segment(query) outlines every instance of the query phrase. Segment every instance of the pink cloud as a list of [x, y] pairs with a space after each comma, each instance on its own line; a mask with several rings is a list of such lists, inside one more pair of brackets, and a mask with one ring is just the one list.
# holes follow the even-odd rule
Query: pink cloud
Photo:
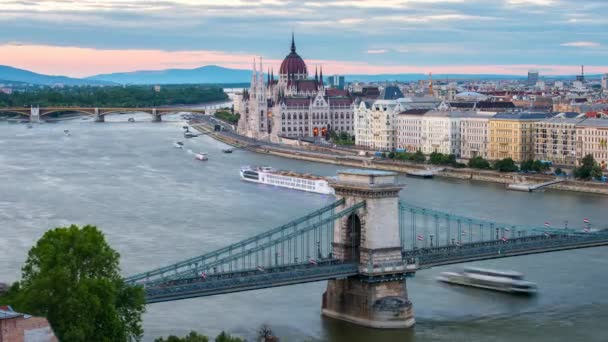
[[[79, 77], [102, 73], [123, 72], [139, 70], [159, 70], [169, 68], [193, 68], [213, 64], [231, 68], [247, 69], [251, 68], [254, 55], [219, 51], [174, 51], [152, 50], [117, 50], [35, 45], [0, 44], [0, 55], [4, 64], [41, 73]], [[306, 59], [309, 71], [314, 72], [315, 66], [322, 66], [325, 76], [335, 73], [342, 74], [428, 73], [493, 74], [525, 75], [529, 69], [539, 69], [543, 75], [574, 74], [579, 73], [579, 66], [523, 64], [511, 65], [442, 65], [438, 66], [390, 65], [374, 65], [367, 62], [359, 62], [317, 59]], [[264, 69], [271, 68], [278, 70], [283, 56], [279, 59], [264, 59]], [[603, 73], [608, 71], [608, 66], [584, 66], [587, 73]]]

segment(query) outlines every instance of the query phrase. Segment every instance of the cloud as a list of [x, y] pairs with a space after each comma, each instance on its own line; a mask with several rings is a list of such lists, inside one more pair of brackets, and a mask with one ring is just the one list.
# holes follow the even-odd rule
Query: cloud
[[384, 54], [388, 52], [388, 50], [384, 49], [370, 49], [372, 50], [367, 50], [367, 53], [370, 54]]
[[[224, 51], [197, 50], [185, 51], [96, 49], [72, 47], [26, 45], [0, 45], [0, 53], [3, 57], [2, 63], [9, 65], [42, 73], [82, 77], [100, 73], [123, 72], [139, 70], [159, 70], [171, 67], [192, 68], [213, 64], [231, 68], [250, 69], [254, 55]], [[309, 66], [320, 65], [327, 74], [377, 74], [400, 73], [425, 73], [443, 74], [447, 73], [460, 74], [496, 74], [525, 75], [528, 69], [539, 69], [543, 75], [577, 74], [579, 65], [521, 64], [512, 65], [498, 64], [485, 65], [469, 63], [461, 65], [450, 64], [442, 65], [431, 65], [427, 63], [382, 65], [372, 63], [334, 59], [304, 59]], [[276, 72], [283, 60], [264, 56], [264, 69], [273, 67]], [[606, 67], [594, 65], [586, 65], [585, 70], [591, 73], [601, 73], [606, 71]]]
[[560, 44], [561, 46], [570, 47], [585, 47], [592, 48], [599, 47], [602, 45], [600, 44], [595, 42], [587, 41], [578, 41], [574, 42], [569, 42]]
[[[165, 67], [173, 62], [166, 53], [190, 51], [200, 54], [204, 65], [212, 51], [225, 53], [228, 57], [261, 55], [280, 60], [289, 50], [291, 31], [295, 31], [298, 52], [307, 59], [364, 63], [373, 62], [386, 67], [407, 63], [414, 65], [504, 65], [513, 64], [572, 65], [580, 63], [581, 54], [585, 54], [585, 64], [608, 65], [608, 38], [603, 29], [608, 22], [608, 0], [255, 0], [0, 0], [0, 45], [17, 41], [29, 46], [61, 46], [87, 48], [102, 51], [161, 51], [143, 54], [152, 59], [141, 63], [154, 67], [161, 55]], [[176, 53], [175, 65], [190, 65], [191, 61]], [[111, 69], [103, 60], [96, 60], [101, 73]], [[598, 45], [565, 45], [579, 48], [566, 49], [560, 44], [591, 42]], [[40, 67], [51, 68], [49, 63], [39, 58]], [[112, 67], [121, 70], [132, 68], [129, 60], [129, 68], [117, 64]], [[2, 55], [0, 63], [7, 63]]]
[[533, 6], [549, 6], [555, 3], [557, 1], [553, 0], [507, 0], [507, 5], [518, 6], [532, 5]]

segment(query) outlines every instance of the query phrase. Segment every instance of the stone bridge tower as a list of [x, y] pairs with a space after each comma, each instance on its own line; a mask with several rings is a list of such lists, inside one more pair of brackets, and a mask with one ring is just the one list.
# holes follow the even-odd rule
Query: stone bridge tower
[[344, 279], [328, 280], [327, 291], [323, 294], [322, 315], [344, 320], [361, 325], [376, 328], [408, 328], [415, 324], [411, 302], [407, 298], [406, 280], [407, 268], [402, 258], [399, 230], [399, 200], [398, 195], [404, 185], [397, 183], [397, 174], [392, 172], [360, 170], [339, 171], [337, 180], [331, 182], [337, 197], [345, 199], [345, 204], [335, 210], [340, 211], [365, 200], [365, 207], [350, 215], [337, 220], [334, 232], [333, 253], [335, 258], [359, 263], [359, 275]]

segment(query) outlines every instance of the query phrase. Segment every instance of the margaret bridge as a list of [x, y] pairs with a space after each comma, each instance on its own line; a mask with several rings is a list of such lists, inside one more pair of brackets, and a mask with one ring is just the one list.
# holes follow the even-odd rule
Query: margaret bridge
[[90, 116], [94, 116], [95, 122], [105, 122], [105, 115], [114, 114], [139, 113], [146, 113], [151, 114], [154, 122], [162, 122], [162, 115], [173, 114], [182, 112], [208, 114], [215, 112], [215, 109], [200, 109], [173, 107], [149, 108], [114, 107], [103, 108], [99, 107], [73, 107], [69, 106], [57, 107], [32, 107], [16, 107], [12, 108], [6, 107], [0, 107], [0, 113], [13, 113], [28, 117], [30, 122], [40, 122], [41, 118], [50, 114], [66, 112], [79, 113]]
[[406, 279], [426, 268], [443, 265], [537, 253], [608, 245], [608, 230], [579, 230], [513, 225], [471, 218], [411, 205], [399, 201], [399, 192], [405, 186], [397, 183], [396, 173], [378, 171], [352, 170], [339, 172], [336, 180], [331, 181], [337, 200], [331, 204], [285, 224], [223, 248], [176, 263], [125, 278], [126, 283], [144, 286], [148, 303], [154, 303], [318, 281], [327, 281], [327, 287], [322, 299], [322, 314], [369, 327], [382, 328], [408, 328], [415, 322], [411, 303], [408, 298]]

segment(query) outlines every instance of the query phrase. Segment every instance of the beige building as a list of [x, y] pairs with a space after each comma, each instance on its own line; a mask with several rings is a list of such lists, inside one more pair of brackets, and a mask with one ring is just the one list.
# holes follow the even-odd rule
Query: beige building
[[460, 118], [460, 157], [462, 158], [469, 159], [475, 157], [481, 157], [487, 160], [488, 156], [489, 136], [489, 119], [495, 114], [491, 113], [485, 114], [478, 113], [477, 115], [471, 115]]
[[576, 148], [576, 126], [584, 120], [584, 118], [567, 118], [563, 113], [551, 118], [539, 121], [535, 123], [535, 159], [540, 160], [545, 160], [550, 161], [557, 165], [572, 166], [576, 164], [577, 157]]
[[397, 126], [396, 131], [396, 148], [403, 149], [409, 152], [414, 152], [422, 149], [422, 125], [424, 114], [430, 110], [426, 109], [410, 109], [397, 114], [396, 125]]
[[360, 146], [385, 151], [394, 151], [397, 147], [397, 114], [403, 111], [403, 106], [399, 103], [403, 95], [397, 86], [387, 86], [382, 91], [378, 99], [373, 101], [362, 101], [355, 106], [354, 118], [355, 136], [355, 143]]
[[577, 164], [579, 164], [584, 156], [591, 154], [604, 171], [608, 162], [608, 119], [587, 119], [576, 125], [576, 146]]
[[516, 162], [520, 162], [533, 159], [535, 156], [534, 150], [535, 146], [534, 142], [535, 134], [535, 123], [547, 118], [548, 113], [499, 113], [489, 119], [489, 135], [488, 158], [492, 160], [511, 158]]

